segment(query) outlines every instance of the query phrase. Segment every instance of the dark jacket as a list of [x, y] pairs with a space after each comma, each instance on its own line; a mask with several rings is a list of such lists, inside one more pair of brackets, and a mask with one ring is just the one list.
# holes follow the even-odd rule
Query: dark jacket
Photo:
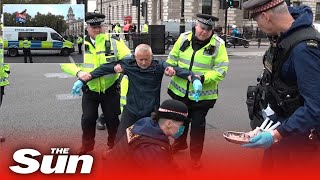
[[[150, 116], [151, 112], [153, 112], [155, 108], [159, 107], [160, 103], [161, 81], [162, 83], [163, 74], [165, 69], [168, 65], [165, 61], [153, 60], [151, 65], [146, 69], [142, 69], [137, 65], [133, 55], [117, 62], [104, 64], [90, 73], [93, 79], [111, 73], [115, 73], [114, 68], [115, 64], [120, 64], [124, 70], [124, 74], [128, 76], [129, 83], [127, 97], [127, 101], [126, 108], [132, 113], [138, 117], [141, 118]], [[187, 79], [191, 72], [178, 67], [174, 67], [176, 71], [176, 75], [182, 78]]]
[[[296, 82], [300, 93], [304, 100], [304, 105], [299, 108], [288, 118], [279, 117], [280, 121], [282, 121], [282, 125], [277, 129], [281, 135], [286, 136], [290, 134], [301, 133], [307, 133], [311, 129], [320, 126], [320, 42], [318, 42], [318, 47], [308, 46], [307, 41], [303, 41], [296, 45], [291, 52], [281, 69], [281, 78], [284, 82], [289, 83]], [[300, 7], [288, 7], [291, 14], [295, 19], [295, 21], [287, 32], [282, 33], [279, 38], [281, 39], [288, 36], [299, 28], [311, 26], [313, 21], [313, 15], [311, 9], [305, 6]]]
[[170, 146], [168, 137], [164, 133], [157, 122], [153, 121], [150, 117], [146, 117], [139, 120], [132, 126], [128, 128], [125, 136], [122, 136], [121, 140], [115, 146], [107, 156], [107, 165], [106, 169], [113, 168], [120, 171], [126, 170], [128, 174], [128, 170], [135, 171], [143, 172], [143, 173], [156, 171], [161, 170], [161, 176], [164, 173], [171, 173], [176, 174], [180, 169], [174, 161], [170, 152]]

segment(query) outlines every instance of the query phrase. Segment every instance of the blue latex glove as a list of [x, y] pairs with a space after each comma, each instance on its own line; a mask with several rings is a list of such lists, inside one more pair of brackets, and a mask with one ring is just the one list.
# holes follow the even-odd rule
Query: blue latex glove
[[84, 85], [82, 81], [78, 80], [74, 83], [71, 94], [74, 95], [72, 96], [79, 95], [80, 97], [80, 94], [81, 96], [80, 91], [83, 86]]
[[193, 81], [193, 85], [194, 91], [193, 97], [196, 101], [197, 103], [199, 99], [199, 98], [201, 95], [202, 88], [202, 84], [200, 80], [196, 79]]
[[266, 149], [270, 147], [273, 143], [274, 140], [273, 137], [270, 132], [266, 131], [265, 131], [250, 139], [249, 143], [243, 144], [242, 147], [257, 148], [261, 148]]

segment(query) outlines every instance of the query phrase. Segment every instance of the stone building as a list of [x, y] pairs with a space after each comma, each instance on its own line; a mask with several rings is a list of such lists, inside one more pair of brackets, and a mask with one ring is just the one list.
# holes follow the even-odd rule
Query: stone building
[[[140, 21], [142, 25], [147, 19], [150, 24], [160, 24], [164, 21], [175, 21], [179, 22], [181, 17], [181, 0], [140, 0], [140, 2], [146, 2], [147, 11], [147, 15], [144, 16], [140, 16]], [[106, 15], [106, 22], [107, 24], [119, 22], [123, 26], [125, 16], [132, 16], [134, 23], [137, 23], [137, 7], [131, 4], [136, 0], [97, 0], [97, 10], [100, 11]], [[219, 22], [217, 24], [223, 27], [225, 23], [225, 10], [221, 9], [223, 0], [184, 0], [184, 19], [187, 21], [192, 21], [196, 19], [194, 14], [201, 13], [208, 13], [213, 15], [219, 17]], [[249, 19], [249, 14], [248, 12], [238, 8], [229, 8], [227, 17], [228, 17], [227, 25], [230, 26], [234, 24], [240, 27], [249, 27], [253, 28], [253, 29], [257, 27], [256, 23], [251, 19]], [[307, 5], [311, 7], [315, 15], [315, 21], [320, 21], [320, 0], [286, 0], [286, 2], [292, 6]], [[241, 2], [240, 3], [248, 0], [237, 0]]]
[[84, 19], [79, 19], [81, 18], [75, 19], [75, 15], [71, 6], [68, 11], [67, 18], [66, 22], [68, 26], [68, 28], [65, 33], [65, 35], [70, 36], [68, 35], [77, 36], [84, 33]]

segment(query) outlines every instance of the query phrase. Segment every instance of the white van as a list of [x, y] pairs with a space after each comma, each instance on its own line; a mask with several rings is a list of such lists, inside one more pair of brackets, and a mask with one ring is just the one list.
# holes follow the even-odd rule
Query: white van
[[23, 46], [23, 41], [26, 37], [31, 43], [31, 47], [32, 53], [36, 53], [39, 51], [47, 50], [46, 52], [54, 53], [58, 53], [64, 56], [70, 55], [70, 53], [74, 52], [74, 47], [72, 42], [66, 40], [58, 33], [53, 29], [49, 27], [11, 27], [7, 26], [9, 27], [4, 27], [3, 33], [4, 47], [5, 53], [9, 56], [17, 56], [18, 54], [22, 54]]

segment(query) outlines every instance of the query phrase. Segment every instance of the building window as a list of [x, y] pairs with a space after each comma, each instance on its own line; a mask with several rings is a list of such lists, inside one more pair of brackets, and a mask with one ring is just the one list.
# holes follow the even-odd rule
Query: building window
[[202, 12], [203, 14], [207, 14], [211, 15], [212, 13], [212, 0], [202, 0]]
[[302, 5], [301, 4], [301, 2], [295, 1], [296, 2], [292, 2], [292, 6], [295, 7]]
[[130, 7], [128, 3], [127, 6], [127, 15], [131, 15], [129, 11], [129, 7]]
[[119, 18], [124, 19], [124, 5], [121, 6], [122, 10], [121, 13], [122, 11], [122, 17]]
[[316, 10], [315, 15], [316, 13], [315, 20], [320, 20], [320, 3], [317, 3], [316, 6]]
[[[243, 10], [243, 19], [250, 19], [250, 12], [247, 10]], [[243, 0], [243, 2], [249, 1], [247, 0]]]

